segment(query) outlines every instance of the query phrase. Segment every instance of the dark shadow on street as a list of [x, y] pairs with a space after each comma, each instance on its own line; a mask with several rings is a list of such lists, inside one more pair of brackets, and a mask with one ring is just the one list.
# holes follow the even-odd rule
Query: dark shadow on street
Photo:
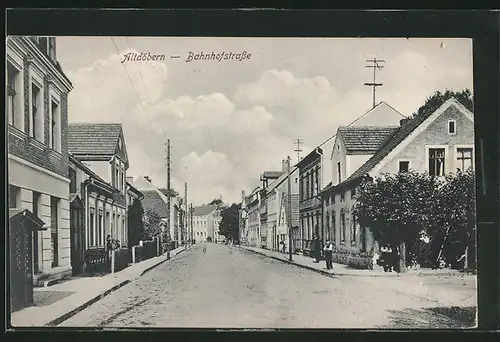
[[382, 326], [379, 328], [388, 329], [446, 329], [469, 328], [474, 328], [476, 325], [476, 315], [477, 307], [439, 307], [416, 309], [388, 310], [392, 316], [389, 317], [390, 321], [389, 325]]

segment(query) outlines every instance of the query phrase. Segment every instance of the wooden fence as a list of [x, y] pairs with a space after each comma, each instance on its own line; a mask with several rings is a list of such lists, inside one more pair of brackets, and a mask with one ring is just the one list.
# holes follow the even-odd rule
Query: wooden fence
[[132, 262], [135, 263], [139, 262], [158, 256], [162, 254], [162, 245], [158, 237], [153, 239], [154, 240], [142, 241], [141, 240], [140, 245], [132, 247]]

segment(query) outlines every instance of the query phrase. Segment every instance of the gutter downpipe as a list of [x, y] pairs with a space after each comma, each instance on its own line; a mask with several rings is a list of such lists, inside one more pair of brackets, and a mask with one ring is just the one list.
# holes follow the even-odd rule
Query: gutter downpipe
[[[89, 250], [88, 249], [89, 244], [88, 237], [88, 216], [89, 208], [88, 191], [88, 187], [92, 182], [93, 184], [92, 178], [88, 179], [84, 182], [84, 206], [85, 204], [84, 213], [85, 217], [84, 218], [84, 231], [85, 237], [84, 235], [85, 246], [85, 250]], [[83, 260], [85, 259], [85, 255], [83, 255]]]
[[320, 157], [321, 177], [321, 182], [319, 182], [318, 187], [318, 191], [317, 198], [319, 199], [321, 207], [321, 245], [322, 243], [321, 249], [322, 249], [326, 241], [324, 241], [325, 234], [324, 233], [324, 212], [322, 196], [320, 194], [323, 189], [324, 179], [324, 158], [322, 150], [321, 153], [317, 148], [316, 153], [321, 156]]

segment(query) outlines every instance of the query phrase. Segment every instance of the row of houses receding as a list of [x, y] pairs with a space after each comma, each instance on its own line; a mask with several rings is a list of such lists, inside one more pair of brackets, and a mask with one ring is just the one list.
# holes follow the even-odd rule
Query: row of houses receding
[[[29, 226], [39, 226], [27, 235], [13, 233], [15, 227], [9, 226], [9, 234], [16, 237], [11, 242], [11, 267], [15, 266], [10, 274], [22, 274], [35, 285], [85, 272], [92, 259], [103, 259], [106, 255], [106, 240], [109, 235], [120, 248], [130, 248], [139, 242], [128, 239], [135, 227], [129, 225], [129, 208], [136, 201], [144, 201], [149, 208], [149, 189], [139, 190], [127, 173], [129, 163], [124, 132], [121, 124], [69, 124], [68, 98], [73, 86], [63, 71], [56, 54], [56, 37], [24, 37], [18, 36], [7, 39], [6, 70], [8, 138], [9, 212], [11, 222], [20, 222], [19, 218], [24, 217]], [[179, 231], [179, 212], [172, 210], [172, 239], [177, 245], [181, 238]], [[165, 197], [166, 192], [162, 188], [159, 196]], [[177, 209], [181, 205], [173, 200], [173, 204]]]
[[[362, 116], [362, 120], [352, 126], [341, 126], [337, 130], [331, 151], [325, 151], [318, 146], [291, 168], [292, 216], [287, 216], [286, 196], [287, 188], [287, 175], [283, 169], [280, 177], [269, 184], [264, 183], [247, 195], [242, 192], [242, 209], [240, 215], [240, 242], [247, 245], [281, 251], [281, 240], [288, 249], [288, 228], [292, 227], [292, 252], [312, 255], [313, 238], [318, 236], [322, 247], [328, 240], [333, 242], [337, 254], [366, 252], [372, 255], [380, 250], [369, 229], [361, 229], [353, 212], [360, 183], [366, 177], [373, 179], [386, 173], [406, 172], [410, 170], [427, 172], [431, 175], [440, 176], [474, 167], [474, 118], [471, 112], [455, 99], [451, 98], [434, 111], [411, 119], [407, 118], [385, 102], [380, 103]], [[325, 174], [326, 163], [331, 163], [331, 174]], [[286, 217], [292, 217], [292, 225], [286, 223]], [[331, 180], [327, 185], [326, 177]]]

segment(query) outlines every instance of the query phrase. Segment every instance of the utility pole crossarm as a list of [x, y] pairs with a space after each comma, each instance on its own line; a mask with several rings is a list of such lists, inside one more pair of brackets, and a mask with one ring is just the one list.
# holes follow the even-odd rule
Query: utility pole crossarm
[[373, 109], [376, 105], [376, 87], [380, 87], [384, 84], [382, 83], [377, 83], [376, 80], [376, 69], [380, 70], [384, 68], [384, 66], [379, 64], [380, 63], [385, 63], [385, 60], [380, 60], [375, 58], [373, 59], [367, 59], [366, 62], [371, 64], [365, 66], [368, 68], [373, 68], [373, 82], [364, 84], [365, 86], [369, 86], [373, 88], [372, 93], [373, 93], [372, 97], [372, 101]]

